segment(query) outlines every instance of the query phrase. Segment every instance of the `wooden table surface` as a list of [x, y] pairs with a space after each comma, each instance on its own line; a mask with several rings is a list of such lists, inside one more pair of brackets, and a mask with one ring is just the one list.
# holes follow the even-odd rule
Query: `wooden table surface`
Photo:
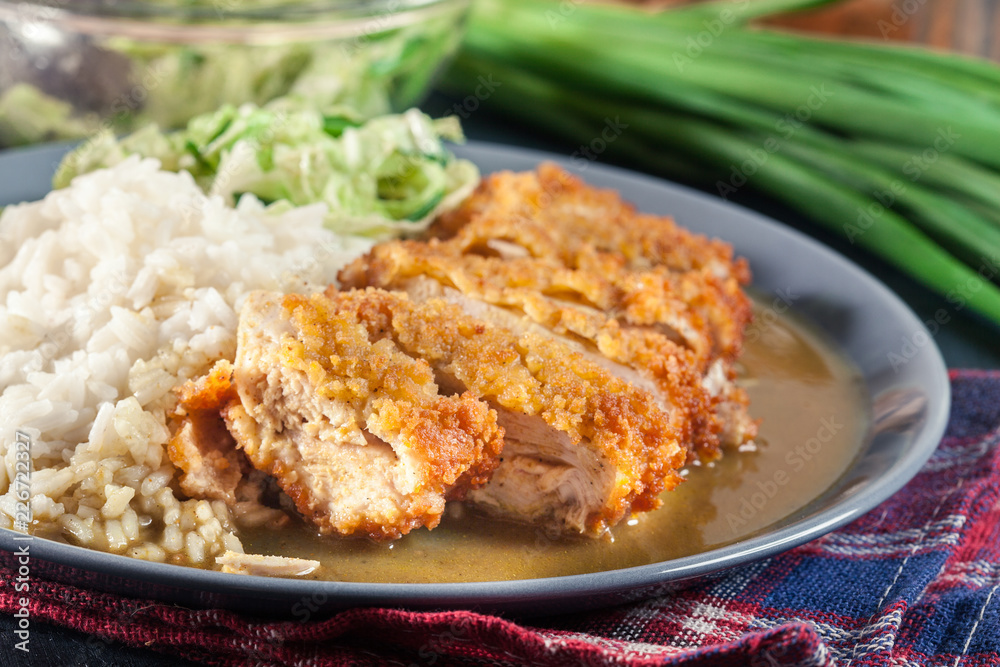
[[[978, 56], [1000, 61], [1000, 0], [842, 0], [824, 8], [790, 14], [778, 19], [768, 20], [766, 24], [785, 26], [804, 31], [858, 37], [876, 42], [891, 41], [919, 43], [938, 49]], [[653, 8], [677, 6], [703, 0], [616, 0]]]
[[1000, 0], [848, 0], [831, 7], [807, 12], [785, 18], [775, 23], [805, 30], [864, 37], [876, 41], [886, 40], [915, 42], [936, 48], [985, 57], [1000, 61]]

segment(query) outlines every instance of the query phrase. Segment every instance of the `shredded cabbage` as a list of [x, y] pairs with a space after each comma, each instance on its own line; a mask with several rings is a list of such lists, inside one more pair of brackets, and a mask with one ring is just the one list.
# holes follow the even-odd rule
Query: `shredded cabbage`
[[347, 109], [327, 114], [284, 97], [262, 108], [253, 105], [225, 106], [215, 112], [194, 117], [185, 129], [166, 134], [153, 124], [119, 140], [109, 132], [100, 133], [65, 157], [53, 179], [53, 188], [64, 187], [79, 174], [114, 165], [133, 153], [158, 159], [165, 170], [188, 170], [206, 194], [219, 195], [234, 205], [242, 195], [251, 194], [267, 204], [300, 206], [320, 202], [328, 206], [326, 225], [338, 233], [372, 236], [419, 232], [438, 214], [454, 207], [471, 192], [479, 180], [479, 171], [470, 161], [458, 159], [442, 143], [464, 139], [456, 117], [434, 120], [416, 109], [397, 114], [379, 116], [366, 121]]

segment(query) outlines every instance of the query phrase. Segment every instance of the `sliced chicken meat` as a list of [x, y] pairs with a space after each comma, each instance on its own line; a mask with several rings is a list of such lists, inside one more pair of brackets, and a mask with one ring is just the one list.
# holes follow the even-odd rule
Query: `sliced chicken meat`
[[233, 378], [239, 399], [223, 412], [231, 433], [255, 467], [275, 477], [301, 513], [324, 533], [367, 535], [375, 539], [394, 539], [419, 526], [437, 526], [448, 497], [461, 497], [468, 488], [481, 485], [493, 472], [502, 442], [502, 432], [490, 407], [470, 395], [439, 395], [429, 364], [400, 350], [391, 339], [377, 333], [359, 312], [346, 310], [321, 295], [311, 297], [258, 292], [251, 295], [241, 311]]
[[215, 559], [223, 572], [261, 576], [290, 577], [304, 577], [316, 571], [321, 565], [318, 561], [307, 559], [268, 555], [245, 554], [229, 551]]
[[653, 395], [617, 378], [583, 354], [548, 336], [531, 331], [515, 332], [468, 315], [458, 307], [438, 298], [417, 303], [404, 294], [371, 289], [342, 292], [329, 290], [326, 297], [337, 311], [365, 323], [372, 339], [390, 340], [399, 350], [430, 363], [440, 390], [475, 396], [493, 409], [506, 434], [497, 472], [530, 454], [537, 473], [554, 482], [545, 487], [533, 483], [497, 484], [492, 481], [468, 492], [468, 496], [504, 515], [523, 520], [522, 512], [509, 511], [513, 503], [530, 504], [554, 531], [599, 535], [632, 511], [643, 511], [657, 506], [659, 493], [680, 481], [676, 471], [685, 462], [678, 437], [686, 422], [680, 410], [663, 410]]
[[[591, 188], [552, 164], [532, 173], [491, 175], [462, 206], [437, 221], [434, 239], [384, 242], [340, 272], [341, 288], [310, 296], [255, 292], [241, 309], [236, 360], [192, 384], [182, 402], [184, 419], [171, 446], [186, 473], [181, 486], [191, 494], [217, 489], [227, 501], [240, 494], [233, 470], [247, 465], [274, 478], [303, 516], [325, 533], [394, 539], [417, 527], [438, 525], [446, 501], [463, 498], [498, 516], [536, 523], [550, 532], [601, 536], [625, 517], [660, 506], [660, 494], [680, 482], [678, 471], [688, 461], [708, 462], [721, 455], [721, 445], [745, 445], [757, 434], [734, 370], [752, 307], [743, 290], [750, 272], [728, 245], [685, 231], [668, 218], [638, 213], [615, 193]], [[229, 440], [213, 435], [212, 409], [223, 419]]]
[[468, 202], [441, 222], [438, 230], [451, 236], [447, 240], [397, 241], [381, 244], [341, 272], [342, 284], [355, 287], [370, 285], [406, 291], [413, 299], [443, 298], [461, 307], [465, 313], [517, 332], [536, 331], [582, 352], [618, 378], [654, 393], [663, 407], [685, 409], [689, 424], [681, 436], [693, 459], [707, 461], [718, 457], [720, 444], [741, 445], [755, 437], [756, 425], [747, 414], [747, 395], [736, 385], [732, 363], [741, 350], [743, 328], [750, 318], [750, 304], [741, 287], [750, 278], [744, 261], [734, 260], [729, 246], [686, 232], [667, 218], [638, 214], [613, 193], [592, 189], [550, 164], [535, 174], [500, 174], [489, 177]]

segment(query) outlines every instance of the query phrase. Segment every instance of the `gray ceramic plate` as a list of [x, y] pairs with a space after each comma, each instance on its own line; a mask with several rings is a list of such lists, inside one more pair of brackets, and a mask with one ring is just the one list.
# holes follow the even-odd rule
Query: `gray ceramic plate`
[[[776, 554], [830, 532], [877, 506], [913, 477], [932, 452], [943, 434], [949, 410], [949, 382], [944, 362], [932, 342], [918, 348], [909, 362], [893, 370], [889, 353], [898, 353], [902, 341], [927, 335], [922, 324], [894, 294], [862, 270], [820, 244], [763, 217], [696, 192], [627, 171], [589, 164], [577, 168], [590, 183], [619, 190], [642, 210], [672, 215], [686, 227], [729, 241], [753, 266], [755, 288], [765, 293], [793, 287], [800, 296], [793, 310], [824, 332], [861, 370], [870, 394], [875, 417], [859, 456], [840, 480], [809, 505], [763, 533], [731, 545], [696, 555], [645, 566], [583, 575], [517, 581], [450, 584], [374, 584], [300, 581], [229, 575], [130, 559], [37, 539], [31, 543], [32, 574], [99, 589], [202, 607], [219, 607], [301, 618], [303, 614], [362, 605], [406, 606], [413, 608], [469, 608], [537, 614], [579, 610], [647, 597]], [[52, 146], [0, 154], [0, 205], [35, 198], [46, 194], [48, 181], [65, 147]], [[476, 143], [462, 148], [459, 153], [477, 162], [485, 173], [501, 169], [527, 170], [547, 158], [571, 167], [566, 160], [536, 152]], [[14, 532], [1, 530], [0, 546], [6, 553], [15, 550]]]

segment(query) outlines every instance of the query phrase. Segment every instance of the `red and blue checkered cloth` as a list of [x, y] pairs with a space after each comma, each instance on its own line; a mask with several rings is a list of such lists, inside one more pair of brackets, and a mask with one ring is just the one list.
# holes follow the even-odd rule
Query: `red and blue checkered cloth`
[[[307, 622], [263, 622], [225, 611], [191, 611], [147, 600], [135, 600], [39, 582], [34, 589], [32, 617], [194, 660], [219, 665], [651, 665], [718, 666], [839, 665], [845, 667], [896, 665], [967, 667], [1000, 665], [1000, 472], [1000, 372], [953, 371], [953, 411], [945, 440], [915, 479], [881, 506], [844, 528], [791, 551], [690, 589], [623, 607], [525, 623], [466, 612], [423, 613], [381, 609], [354, 609], [325, 620]], [[12, 572], [0, 572], [0, 610], [11, 613], [17, 602], [11, 591]]]

